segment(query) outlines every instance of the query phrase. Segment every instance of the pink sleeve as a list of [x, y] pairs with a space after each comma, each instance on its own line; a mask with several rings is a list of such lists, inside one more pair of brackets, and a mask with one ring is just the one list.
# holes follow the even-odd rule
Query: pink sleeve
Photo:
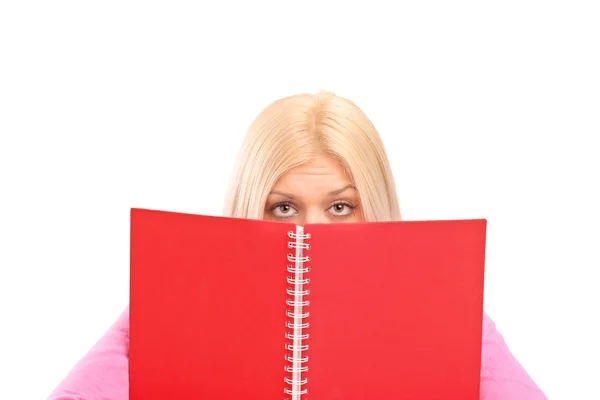
[[117, 400], [127, 400], [129, 396], [128, 389], [129, 315], [129, 305], [119, 318], [89, 352], [80, 360], [48, 398], [48, 400], [94, 400], [98, 399]]
[[481, 381], [481, 385], [480, 400], [547, 400], [547, 398], [529, 376], [509, 350], [502, 336], [496, 329], [495, 324], [484, 312], [483, 321], [482, 350]]

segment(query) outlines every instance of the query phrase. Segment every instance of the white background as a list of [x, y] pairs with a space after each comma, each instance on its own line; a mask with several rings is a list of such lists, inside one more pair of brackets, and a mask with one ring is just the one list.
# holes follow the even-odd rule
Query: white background
[[373, 121], [385, 141], [397, 181], [404, 219], [488, 218], [488, 235], [485, 307], [521, 363], [551, 399], [600, 399], [598, 281], [599, 255], [598, 137], [600, 132], [600, 14], [593, 1], [502, 1], [421, 1], [382, 6], [363, 1], [359, 6], [341, 2], [257, 2], [200, 6], [201, 2], [63, 1], [42, 2], [4, 1], [0, 7], [0, 399], [44, 399], [120, 314], [128, 301], [129, 208], [136, 207], [219, 215], [226, 185], [245, 130], [258, 112], [272, 100], [292, 94], [327, 89], [355, 101]]

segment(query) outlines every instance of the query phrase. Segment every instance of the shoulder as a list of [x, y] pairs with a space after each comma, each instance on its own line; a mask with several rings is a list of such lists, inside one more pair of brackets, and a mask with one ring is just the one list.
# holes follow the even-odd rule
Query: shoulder
[[545, 396], [511, 352], [505, 342], [504, 338], [496, 328], [496, 323], [484, 312], [483, 316], [482, 331], [481, 376], [481, 398], [492, 400], [512, 399], [517, 400], [546, 400]]
[[72, 369], [49, 397], [50, 400], [64, 399], [97, 398], [108, 398], [118, 400], [126, 400], [128, 396], [128, 371], [129, 339], [129, 304], [121, 313], [116, 320], [92, 348], [88, 352]]
[[484, 311], [483, 315], [482, 324], [482, 333], [484, 337], [489, 334], [496, 331], [496, 327], [494, 322], [493, 321], [485, 311]]

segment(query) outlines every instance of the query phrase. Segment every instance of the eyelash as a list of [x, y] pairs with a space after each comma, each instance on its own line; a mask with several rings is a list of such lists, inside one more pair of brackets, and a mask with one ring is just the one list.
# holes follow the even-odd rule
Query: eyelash
[[346, 215], [333, 215], [337, 218], [344, 219], [344, 218], [348, 218], [354, 215], [354, 209], [357, 207], [351, 203], [346, 201], [341, 200], [333, 203], [326, 209], [329, 210], [338, 205], [344, 205], [344, 206], [349, 208], [350, 212]]
[[[348, 201], [340, 200], [334, 202], [328, 206], [327, 211], [334, 207], [338, 205], [343, 205], [350, 208], [350, 212], [346, 215], [340, 215], [330, 214], [337, 218], [342, 219], [348, 218], [354, 215], [354, 211], [356, 206]], [[285, 201], [283, 202], [279, 202], [275, 204], [270, 207], [270, 212], [274, 212], [278, 208], [284, 206], [288, 206], [296, 210], [298, 209], [290, 202]], [[277, 217], [283, 219], [290, 217]]]

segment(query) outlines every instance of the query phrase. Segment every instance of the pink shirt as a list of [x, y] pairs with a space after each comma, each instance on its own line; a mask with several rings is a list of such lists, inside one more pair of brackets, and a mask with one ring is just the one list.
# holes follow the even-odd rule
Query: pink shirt
[[[50, 396], [47, 400], [127, 400], [129, 396], [128, 389], [129, 310], [128, 306], [119, 318], [100, 340], [76, 365]], [[494, 324], [488, 316], [484, 314], [483, 327], [481, 381], [481, 400], [548, 400], [524, 370], [508, 349], [501, 334], [497, 331]]]

